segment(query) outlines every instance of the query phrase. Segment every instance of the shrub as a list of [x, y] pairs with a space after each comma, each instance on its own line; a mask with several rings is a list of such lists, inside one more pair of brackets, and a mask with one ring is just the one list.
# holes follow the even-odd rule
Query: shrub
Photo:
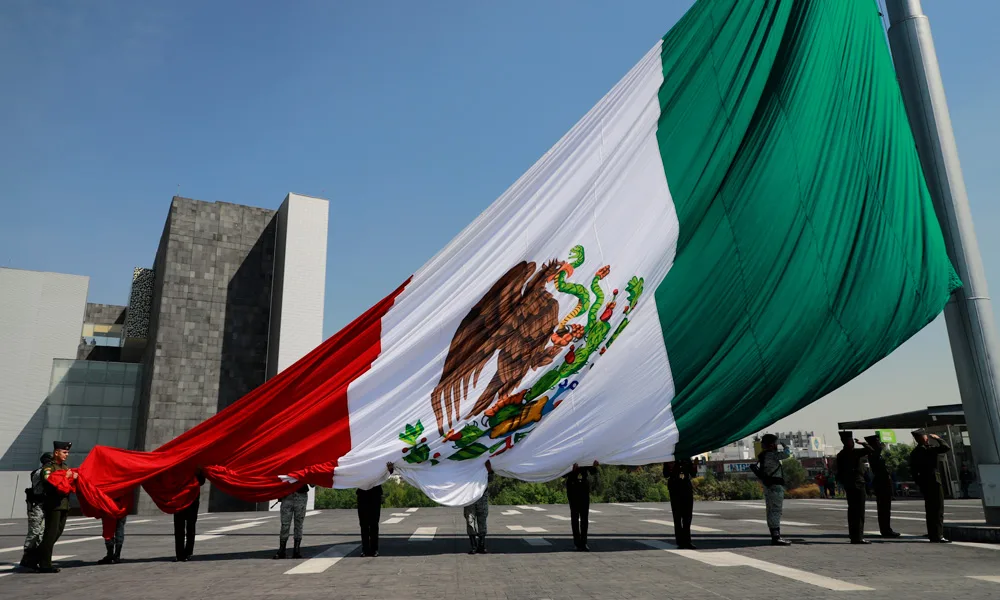
[[318, 509], [346, 509], [357, 508], [357, 501], [355, 489], [338, 489], [316, 488], [315, 507]]
[[808, 473], [797, 458], [792, 457], [782, 461], [781, 465], [783, 477], [785, 481], [786, 488], [791, 489], [795, 489], [804, 485], [808, 479]]
[[786, 498], [795, 499], [818, 498], [820, 497], [820, 491], [817, 484], [809, 484], [790, 490], [786, 490], [785, 495]]

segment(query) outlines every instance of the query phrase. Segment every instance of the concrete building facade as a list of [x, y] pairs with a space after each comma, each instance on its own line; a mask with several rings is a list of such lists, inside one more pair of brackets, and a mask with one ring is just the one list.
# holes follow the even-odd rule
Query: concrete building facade
[[[322, 341], [328, 201], [289, 193], [277, 210], [173, 197], [152, 268], [135, 268], [127, 306], [86, 304], [88, 277], [0, 269], [0, 326], [5, 340], [0, 346], [0, 376], [11, 383], [0, 390], [0, 410], [11, 417], [0, 421], [0, 489], [13, 491], [0, 504], [0, 516], [23, 514], [22, 481], [57, 435], [75, 442], [72, 464], [79, 464], [95, 443], [150, 451], [203, 422], [306, 354]], [[209, 510], [243, 510], [255, 508], [213, 491], [207, 492]], [[136, 507], [141, 514], [159, 510], [141, 493]]]

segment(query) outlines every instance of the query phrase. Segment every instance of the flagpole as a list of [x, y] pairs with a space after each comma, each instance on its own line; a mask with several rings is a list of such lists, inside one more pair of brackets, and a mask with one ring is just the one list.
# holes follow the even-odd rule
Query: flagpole
[[922, 168], [943, 233], [947, 251], [964, 286], [953, 294], [944, 311], [962, 403], [978, 471], [987, 523], [1000, 526], [1000, 385], [1000, 349], [983, 266], [972, 218], [928, 18], [923, 13], [920, 0], [885, 0], [889, 21], [888, 38], [906, 110], [915, 139]]

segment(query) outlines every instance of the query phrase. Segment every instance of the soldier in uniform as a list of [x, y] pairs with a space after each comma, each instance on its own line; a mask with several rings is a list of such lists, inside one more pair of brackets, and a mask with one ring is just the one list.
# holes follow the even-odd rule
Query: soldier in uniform
[[38, 549], [42, 540], [44, 529], [44, 516], [43, 503], [45, 495], [45, 487], [41, 469], [52, 460], [52, 453], [43, 453], [40, 458], [41, 466], [30, 474], [31, 487], [25, 489], [27, 508], [28, 532], [25, 539], [23, 555], [19, 566], [32, 570], [37, 569], [39, 560]]
[[175, 562], [187, 562], [193, 554], [196, 532], [197, 517], [200, 506], [200, 498], [201, 488], [206, 480], [199, 468], [195, 475], [198, 485], [198, 494], [191, 504], [174, 514]]
[[777, 450], [777, 437], [772, 434], [765, 434], [761, 440], [762, 451], [759, 455], [755, 471], [763, 482], [766, 508], [766, 518], [771, 537], [771, 545], [788, 546], [791, 542], [782, 538], [780, 532], [780, 525], [784, 495], [784, 482], [780, 456]]
[[[489, 493], [487, 488], [478, 500], [471, 504], [464, 507], [463, 512], [467, 527], [467, 533], [469, 537], [471, 546], [469, 554], [487, 554], [485, 540], [487, 533], [487, 522], [489, 507]], [[486, 466], [488, 473], [488, 482], [493, 481], [493, 473], [490, 461], [486, 461]]]
[[664, 463], [662, 472], [668, 481], [671, 508], [674, 521], [676, 546], [681, 549], [695, 549], [691, 541], [691, 528], [693, 505], [693, 490], [692, 479], [697, 473], [697, 462], [690, 459], [680, 459], [675, 461]]
[[872, 453], [872, 448], [866, 443], [854, 439], [852, 431], [841, 431], [840, 436], [844, 446], [843, 450], [837, 455], [837, 475], [847, 495], [849, 536], [852, 544], [870, 544], [864, 537], [864, 529], [866, 490], [864, 472], [864, 461], [867, 456]]
[[[938, 457], [951, 449], [939, 436], [932, 434], [928, 435], [918, 429], [912, 433], [917, 443], [909, 458], [911, 472], [924, 498], [928, 537], [932, 543], [950, 543], [943, 535], [944, 497], [938, 465]], [[929, 444], [928, 437], [937, 442], [933, 446]]]
[[294, 520], [294, 539], [293, 558], [302, 558], [301, 551], [301, 545], [303, 533], [304, 521], [307, 506], [309, 489], [313, 486], [305, 484], [278, 500], [281, 504], [280, 516], [279, 548], [273, 559], [283, 559], [287, 558], [286, 548], [290, 530]]
[[[38, 573], [58, 573], [60, 569], [52, 566], [52, 553], [55, 544], [63, 532], [66, 522], [70, 506], [68, 493], [63, 493], [48, 481], [51, 474], [57, 471], [70, 470], [66, 463], [72, 443], [56, 441], [54, 445], [53, 460], [42, 469], [42, 477], [45, 482], [45, 497], [43, 501], [43, 506], [45, 521], [42, 543], [39, 547], [39, 564]], [[77, 476], [74, 471], [68, 478], [75, 480]]]
[[883, 455], [884, 447], [878, 435], [864, 437], [872, 450], [869, 456], [869, 464], [872, 470], [874, 480], [873, 485], [876, 498], [879, 527], [881, 536], [887, 538], [894, 538], [901, 537], [900, 533], [894, 531], [891, 526], [891, 505], [894, 494], [894, 486]]
[[574, 462], [571, 472], [566, 475], [566, 489], [571, 515], [571, 524], [575, 548], [580, 551], [590, 551], [587, 542], [587, 537], [589, 522], [589, 510], [591, 485], [589, 475], [596, 474], [596, 470], [599, 465], [595, 459], [593, 466], [581, 468]]
[[[378, 485], [366, 490], [357, 488], [358, 514], [361, 531], [362, 549], [361, 557], [379, 557], [379, 525], [383, 491], [381, 485]], [[390, 476], [394, 471], [394, 464], [390, 461], [386, 466]]]

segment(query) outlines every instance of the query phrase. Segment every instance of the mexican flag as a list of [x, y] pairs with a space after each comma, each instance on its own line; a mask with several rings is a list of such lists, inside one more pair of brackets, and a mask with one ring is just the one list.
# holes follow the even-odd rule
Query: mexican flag
[[[164, 507], [171, 508], [196, 465], [228, 493], [250, 499], [276, 497], [298, 480], [340, 487], [371, 487], [387, 477], [386, 462], [439, 503], [462, 506], [481, 496], [486, 483], [486, 460], [498, 474], [540, 482], [566, 473], [574, 463], [648, 464], [709, 450], [761, 429], [830, 392], [870, 367], [933, 319], [959, 284], [945, 252], [902, 103], [876, 6], [871, 0], [746, 2], [702, 0], [626, 74], [616, 86], [494, 203], [395, 292], [289, 369], [220, 414], [152, 453], [93, 452], [80, 473], [98, 496], [141, 483]], [[109, 471], [145, 473], [145, 479], [108, 476]]]

